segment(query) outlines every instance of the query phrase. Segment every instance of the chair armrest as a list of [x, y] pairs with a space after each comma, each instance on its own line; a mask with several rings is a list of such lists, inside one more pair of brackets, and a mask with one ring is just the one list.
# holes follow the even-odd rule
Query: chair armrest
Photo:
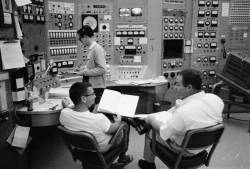
[[170, 150], [171, 148], [171, 151], [176, 152], [174, 153], [178, 154], [182, 153], [183, 156], [189, 156], [194, 154], [191, 153], [187, 151], [189, 150], [187, 150], [181, 146], [179, 145], [175, 142], [169, 139], [167, 140], [166, 141], [167, 145], [168, 144]]
[[120, 143], [124, 136], [124, 129], [126, 128], [127, 124], [123, 122], [122, 122], [119, 127], [115, 134], [114, 133], [111, 139], [110, 138], [109, 144], [111, 144], [111, 146], [115, 145]]

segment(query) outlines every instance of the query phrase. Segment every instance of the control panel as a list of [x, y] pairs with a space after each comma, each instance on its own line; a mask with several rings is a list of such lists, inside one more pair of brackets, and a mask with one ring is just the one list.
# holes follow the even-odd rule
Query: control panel
[[120, 65], [116, 66], [112, 66], [111, 70], [112, 78], [111, 80], [143, 80], [145, 74], [147, 69], [147, 66], [135, 65]]
[[57, 71], [60, 76], [68, 72], [73, 70], [74, 66], [76, 66], [78, 62], [77, 53], [77, 41], [76, 28], [77, 24], [76, 9], [76, 1], [47, 1], [46, 4], [47, 13], [46, 14], [47, 22], [46, 20], [47, 36], [47, 43], [48, 47], [47, 54], [48, 61], [53, 61], [53, 68], [51, 69], [55, 74]]
[[[83, 25], [87, 24], [91, 26], [95, 33], [95, 38], [97, 42], [98, 43], [103, 47], [106, 52], [106, 60], [107, 64], [108, 64], [112, 63], [113, 53], [113, 18], [112, 14], [113, 12], [112, 8], [112, 4], [108, 3], [104, 3], [101, 1], [96, 1], [94, 2], [90, 0], [86, 1], [82, 1], [79, 5], [78, 14], [78, 18], [79, 28]], [[86, 60], [88, 48], [87, 47], [83, 47], [79, 41], [78, 46], [78, 55], [83, 61]], [[83, 63], [79, 63], [81, 64], [85, 64], [84, 61]]]
[[184, 49], [184, 42], [185, 36], [184, 32], [185, 20], [185, 14], [184, 10], [179, 9], [175, 9], [163, 8], [162, 23], [162, 72], [165, 77], [169, 80], [171, 86], [174, 84], [176, 76], [177, 76], [179, 71], [183, 69], [184, 61], [183, 57]]
[[[34, 74], [33, 85], [39, 90], [47, 91], [52, 87], [56, 87], [60, 86], [59, 80], [50, 74], [51, 71], [53, 71], [53, 69], [57, 69], [55, 67], [50, 69], [50, 66], [53, 66], [51, 65], [46, 65], [46, 63], [44, 55], [40, 54], [37, 54], [36, 60], [31, 61], [31, 65], [34, 67], [31, 69], [27, 69], [29, 70], [28, 73], [29, 75], [27, 76], [32, 76], [30, 75]], [[32, 71], [34, 72], [31, 72]]]
[[147, 63], [147, 36], [146, 31], [147, 33], [146, 26], [144, 25], [116, 25], [115, 34], [115, 41], [114, 46], [115, 48], [114, 55], [119, 57], [115, 60], [116, 62], [119, 58], [119, 62], [115, 64], [128, 65], [139, 65]]
[[115, 14], [114, 29], [114, 59], [113, 64], [118, 66], [118, 74], [117, 78], [126, 80], [127, 79], [131, 79], [135, 80], [139, 79], [143, 79], [143, 71], [145, 67], [148, 63], [147, 61], [148, 53], [148, 35], [147, 18], [146, 20], [147, 14], [147, 1], [139, 0], [132, 1], [126, 0], [119, 0], [115, 3], [114, 16]]
[[209, 90], [211, 89], [213, 84], [215, 83], [219, 52], [219, 27], [221, 10], [219, 0], [196, 0], [193, 5], [193, 23], [192, 36], [194, 43], [194, 49], [193, 54], [191, 58], [191, 68], [193, 68], [202, 71], [203, 83], [203, 88]]

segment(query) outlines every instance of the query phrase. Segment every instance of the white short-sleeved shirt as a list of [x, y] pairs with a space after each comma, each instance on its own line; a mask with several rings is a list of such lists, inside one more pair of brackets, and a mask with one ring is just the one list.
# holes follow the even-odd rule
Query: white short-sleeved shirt
[[[173, 138], [176, 142], [180, 144], [182, 142], [184, 135], [188, 130], [206, 127], [217, 124], [222, 122], [222, 112], [224, 107], [224, 103], [219, 97], [215, 95], [210, 93], [206, 93], [203, 91], [195, 94], [188, 97], [183, 100], [178, 100], [176, 106], [169, 110], [167, 113], [172, 113], [172, 117], [164, 123], [166, 124], [160, 127], [160, 135], [165, 141], [169, 138]], [[168, 132], [170, 128], [174, 129], [175, 133]]]
[[84, 112], [77, 112], [69, 108], [66, 108], [61, 111], [60, 118], [60, 123], [68, 129], [70, 130], [77, 131], [86, 131], [93, 134], [95, 137], [100, 147], [100, 150], [106, 150], [106, 146], [107, 146], [112, 136], [105, 133], [109, 130], [111, 123], [107, 117], [100, 113], [95, 114], [88, 111]]

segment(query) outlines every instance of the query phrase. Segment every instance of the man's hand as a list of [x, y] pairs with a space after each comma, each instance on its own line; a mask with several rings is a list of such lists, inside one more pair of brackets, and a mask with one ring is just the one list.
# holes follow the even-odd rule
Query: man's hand
[[70, 103], [70, 102], [69, 98], [64, 97], [62, 100], [62, 104], [63, 108], [69, 107]]
[[121, 116], [119, 115], [114, 115], [113, 118], [114, 116], [114, 121], [117, 122], [121, 122]]

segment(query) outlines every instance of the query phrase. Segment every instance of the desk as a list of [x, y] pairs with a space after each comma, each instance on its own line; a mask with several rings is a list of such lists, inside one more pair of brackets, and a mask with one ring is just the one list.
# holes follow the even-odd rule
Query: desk
[[[229, 86], [236, 90], [237, 90], [244, 94], [245, 96], [250, 97], [250, 89], [248, 89], [244, 88], [233, 81], [226, 77], [221, 74], [217, 74], [217, 78], [218, 77]], [[224, 102], [228, 104], [228, 110], [227, 115], [228, 119], [230, 116], [230, 112], [229, 112], [231, 105], [231, 104], [241, 107], [245, 108], [249, 110], [250, 110], [250, 104], [241, 103], [235, 102], [231, 100], [223, 100]], [[217, 84], [219, 85], [215, 86], [215, 90], [214, 88], [215, 93], [219, 92], [219, 91], [221, 87], [222, 86], [226, 84]], [[250, 132], [250, 118], [249, 121], [249, 127], [248, 131]]]
[[[17, 117], [19, 121], [25, 125], [32, 127], [41, 127], [58, 125], [59, 123], [59, 118], [62, 107], [61, 103], [61, 99], [49, 99], [44, 103], [39, 105], [38, 103], [35, 103], [33, 107], [34, 107], [34, 110], [32, 111], [27, 111], [27, 107], [22, 107], [17, 109], [16, 112]], [[48, 109], [51, 108], [56, 105], [58, 105], [54, 110]]]

